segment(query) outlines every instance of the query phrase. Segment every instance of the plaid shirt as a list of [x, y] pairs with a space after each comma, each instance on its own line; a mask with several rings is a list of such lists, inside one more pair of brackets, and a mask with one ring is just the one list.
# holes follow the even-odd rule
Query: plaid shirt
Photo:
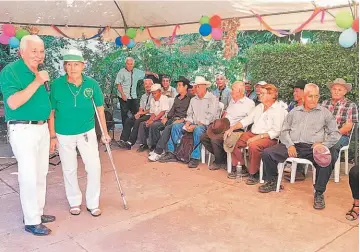
[[356, 104], [346, 98], [344, 98], [336, 103], [335, 105], [332, 104], [332, 100], [330, 99], [323, 101], [322, 106], [328, 109], [334, 116], [336, 120], [339, 129], [347, 122], [358, 123], [358, 112]]

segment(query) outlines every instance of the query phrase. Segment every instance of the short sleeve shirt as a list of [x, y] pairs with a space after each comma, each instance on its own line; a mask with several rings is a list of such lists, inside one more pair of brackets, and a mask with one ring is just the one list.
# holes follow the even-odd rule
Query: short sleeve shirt
[[154, 113], [156, 117], [160, 112], [164, 111], [167, 112], [169, 111], [169, 100], [167, 96], [163, 95], [161, 95], [159, 100], [157, 101], [156, 102], [154, 98], [151, 98], [150, 111], [150, 113]]
[[[115, 84], [120, 84], [122, 87], [127, 99], [137, 99], [137, 91], [136, 93], [138, 81], [143, 79], [145, 76], [145, 72], [136, 68], [135, 67], [132, 71], [128, 71], [126, 68], [122, 68], [118, 73], [115, 82]], [[119, 92], [118, 95], [120, 95]]]

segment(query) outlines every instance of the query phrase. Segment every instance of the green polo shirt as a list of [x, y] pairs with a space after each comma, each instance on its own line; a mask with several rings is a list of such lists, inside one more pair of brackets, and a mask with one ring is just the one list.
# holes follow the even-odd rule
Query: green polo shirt
[[12, 63], [11, 63], [4, 67], [0, 74], [0, 85], [1, 91], [3, 95], [5, 112], [5, 121], [16, 120], [32, 120], [36, 121], [48, 119], [51, 111], [51, 105], [49, 95], [45, 89], [45, 88], [42, 84], [29, 100], [21, 106], [14, 110], [9, 107], [7, 103], [7, 99], [12, 95], [27, 88], [29, 84], [33, 82], [35, 78], [35, 74], [29, 69], [22, 59], [20, 59]]
[[[103, 106], [103, 95], [98, 83], [93, 79], [84, 75], [83, 76], [83, 81], [81, 85], [77, 87], [77, 86], [67, 81], [67, 75], [65, 75], [55, 79], [51, 86], [51, 101], [52, 107], [55, 111], [55, 132], [62, 135], [74, 135], [83, 133], [95, 128], [95, 110], [93, 106], [92, 99], [93, 97], [96, 107]], [[76, 100], [76, 107], [75, 104], [75, 98]]]

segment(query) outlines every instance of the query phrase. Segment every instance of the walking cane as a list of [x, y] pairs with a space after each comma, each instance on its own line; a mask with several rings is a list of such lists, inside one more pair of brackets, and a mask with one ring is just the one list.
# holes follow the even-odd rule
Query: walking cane
[[[109, 143], [105, 143], [106, 149], [109, 156], [110, 162], [111, 160], [112, 167], [114, 171], [116, 178], [118, 187], [121, 194], [122, 199], [125, 211], [126, 210], [128, 209], [124, 193], [121, 186], [119, 178], [114, 162], [111, 150]], [[99, 124], [101, 131], [101, 132], [104, 137], [104, 132], [98, 113], [97, 108], [95, 104], [93, 98], [92, 101]]]

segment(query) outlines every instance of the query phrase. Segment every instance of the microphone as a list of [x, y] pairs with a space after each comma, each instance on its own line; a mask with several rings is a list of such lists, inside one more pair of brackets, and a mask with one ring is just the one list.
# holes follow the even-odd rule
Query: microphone
[[[50, 88], [49, 81], [45, 81], [44, 84], [44, 86], [47, 92], [50, 92]], [[44, 64], [39, 64], [38, 68], [39, 68], [40, 71], [45, 70]]]

